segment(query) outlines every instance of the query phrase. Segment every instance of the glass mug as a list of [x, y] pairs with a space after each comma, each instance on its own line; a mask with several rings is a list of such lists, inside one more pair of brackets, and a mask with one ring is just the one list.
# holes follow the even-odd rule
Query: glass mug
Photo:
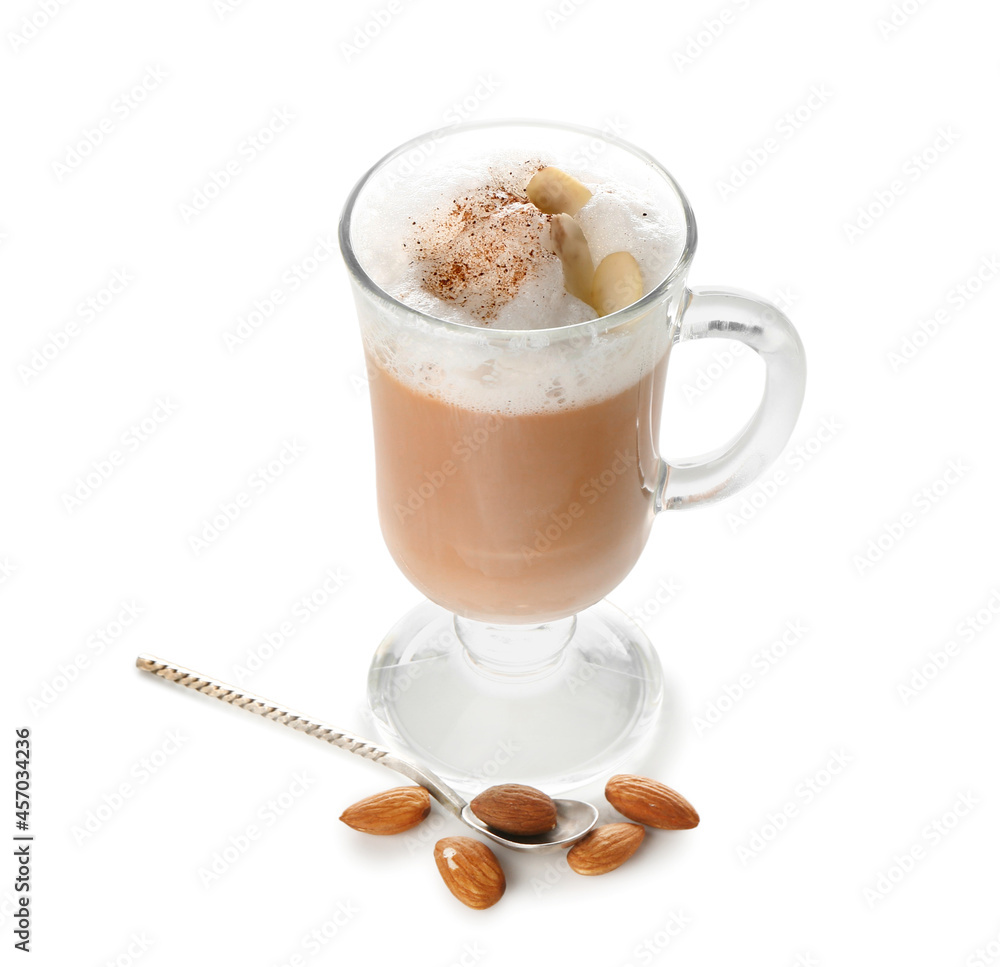
[[[596, 131], [529, 120], [455, 126], [409, 141], [376, 163], [351, 191], [338, 228], [360, 320], [372, 405], [379, 519], [386, 544], [402, 572], [428, 599], [400, 620], [378, 648], [369, 673], [369, 703], [381, 733], [455, 785], [470, 790], [506, 780], [531, 783], [553, 794], [587, 782], [617, 767], [651, 731], [661, 701], [662, 683], [658, 657], [647, 639], [623, 613], [603, 600], [637, 562], [656, 514], [724, 499], [750, 484], [781, 453], [795, 425], [805, 389], [803, 346], [789, 320], [774, 306], [737, 290], [686, 287], [697, 234], [689, 203], [668, 172], [644, 151]], [[596, 320], [545, 329], [501, 329], [442, 320], [406, 305], [381, 287], [401, 259], [410, 259], [401, 242], [411, 222], [405, 203], [417, 187], [433, 186], [460, 165], [520, 150], [522, 157], [561, 167], [584, 180], [606, 179], [633, 187], [676, 227], [652, 273], [658, 280], [636, 304]], [[715, 337], [744, 342], [765, 361], [767, 378], [761, 404], [744, 429], [720, 452], [668, 465], [657, 452], [666, 365], [674, 343]]]

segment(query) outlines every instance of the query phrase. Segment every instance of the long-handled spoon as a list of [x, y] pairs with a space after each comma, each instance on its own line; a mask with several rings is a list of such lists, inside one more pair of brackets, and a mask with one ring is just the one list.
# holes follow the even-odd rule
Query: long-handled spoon
[[499, 844], [518, 851], [549, 851], [567, 847], [587, 834], [597, 824], [598, 810], [591, 804], [576, 800], [556, 799], [557, 823], [554, 829], [536, 836], [524, 837], [495, 832], [474, 815], [469, 804], [432, 772], [402, 758], [358, 736], [299, 714], [265, 699], [151, 655], [144, 654], [137, 657], [136, 666], [142, 670], [310, 735], [399, 772], [423, 786], [443, 806], [470, 827]]

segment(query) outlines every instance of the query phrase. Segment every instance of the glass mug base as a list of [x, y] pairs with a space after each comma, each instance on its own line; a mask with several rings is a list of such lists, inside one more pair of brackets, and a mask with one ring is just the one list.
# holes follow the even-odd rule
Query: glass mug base
[[472, 795], [497, 783], [520, 782], [557, 794], [609, 775], [642, 745], [656, 721], [663, 693], [660, 662], [648, 639], [625, 614], [605, 600], [575, 616], [541, 625], [495, 625], [464, 619], [426, 600], [399, 620], [377, 649], [368, 677], [368, 700], [377, 726], [386, 742], [400, 747], [465, 794]]

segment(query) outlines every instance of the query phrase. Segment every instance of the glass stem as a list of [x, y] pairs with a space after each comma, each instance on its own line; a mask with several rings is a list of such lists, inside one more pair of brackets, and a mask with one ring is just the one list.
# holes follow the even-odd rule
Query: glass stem
[[467, 660], [483, 675], [494, 679], [529, 681], [544, 677], [557, 668], [562, 661], [564, 651], [576, 628], [576, 616], [539, 624], [496, 624], [477, 621], [456, 615], [454, 619], [455, 632], [464, 649]]

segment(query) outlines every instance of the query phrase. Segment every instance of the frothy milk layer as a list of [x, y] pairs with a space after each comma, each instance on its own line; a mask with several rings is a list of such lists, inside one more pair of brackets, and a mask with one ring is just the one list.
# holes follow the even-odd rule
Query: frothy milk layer
[[631, 252], [640, 268], [646, 293], [671, 272], [683, 250], [686, 228], [679, 201], [659, 176], [644, 170], [638, 184], [624, 181], [596, 163], [575, 164], [569, 159], [514, 148], [439, 165], [432, 156], [394, 186], [391, 169], [356, 216], [352, 237], [361, 264], [380, 287], [402, 303], [435, 318], [487, 330], [525, 330], [524, 338], [502, 348], [466, 339], [431, 338], [418, 327], [402, 341], [376, 310], [363, 325], [366, 347], [374, 362], [411, 389], [470, 409], [511, 414], [548, 412], [590, 404], [615, 395], [636, 382], [662, 357], [667, 345], [666, 333], [623, 332], [613, 345], [594, 346], [589, 338], [574, 346], [536, 331], [561, 327], [596, 319], [596, 311], [564, 290], [562, 264], [548, 247], [549, 219], [528, 201], [524, 187], [539, 168], [553, 164], [582, 182], [594, 195], [575, 216], [588, 241], [595, 265], [612, 252]]

